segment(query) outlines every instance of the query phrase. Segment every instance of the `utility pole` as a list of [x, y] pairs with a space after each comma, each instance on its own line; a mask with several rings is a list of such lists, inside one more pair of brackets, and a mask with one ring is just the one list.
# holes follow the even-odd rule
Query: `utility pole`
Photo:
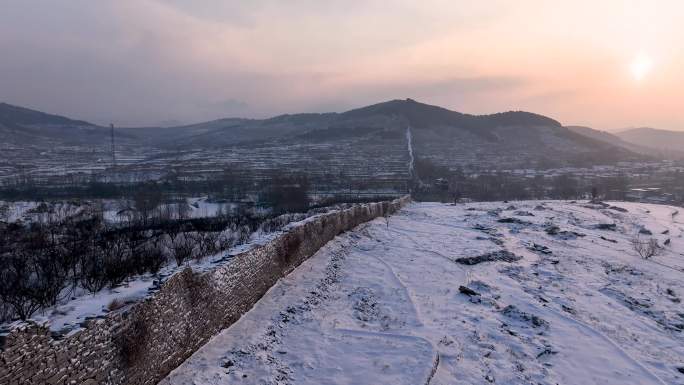
[[112, 163], [112, 167], [116, 169], [116, 163], [115, 144], [114, 125], [110, 123], [111, 143], [111, 149]]

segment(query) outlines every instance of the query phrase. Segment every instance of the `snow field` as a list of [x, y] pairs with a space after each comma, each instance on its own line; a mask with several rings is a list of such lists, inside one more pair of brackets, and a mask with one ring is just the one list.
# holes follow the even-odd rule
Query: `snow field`
[[[684, 223], [674, 207], [627, 203], [597, 204], [535, 201], [531, 202], [464, 204], [413, 203], [386, 221], [380, 218], [336, 238], [276, 285], [234, 325], [219, 334], [172, 373], [161, 384], [502, 384], [684, 384], [684, 240]], [[663, 244], [670, 239], [662, 254], [645, 261], [632, 250], [630, 239], [644, 228]], [[522, 259], [497, 260], [467, 265], [456, 262], [459, 258], [480, 256], [504, 250]]]

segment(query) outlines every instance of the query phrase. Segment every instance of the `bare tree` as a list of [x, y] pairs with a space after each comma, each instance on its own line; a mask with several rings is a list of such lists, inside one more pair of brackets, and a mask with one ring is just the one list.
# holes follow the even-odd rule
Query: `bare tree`
[[218, 251], [217, 244], [219, 238], [220, 232], [203, 231], [199, 231], [193, 234], [188, 234], [189, 238], [197, 245], [198, 251], [197, 256], [201, 258], [202, 257], [212, 254]]
[[157, 274], [162, 267], [163, 267], [166, 262], [166, 258], [159, 242], [155, 241], [153, 242], [149, 242], [139, 250], [141, 254], [139, 258], [140, 263], [143, 269], [153, 274]]
[[631, 240], [632, 245], [637, 254], [644, 259], [649, 259], [655, 256], [659, 255], [662, 250], [662, 246], [660, 246], [657, 239], [651, 238], [647, 240], [643, 240], [639, 235], [635, 235]]
[[171, 249], [173, 253], [174, 258], [178, 266], [182, 265], [185, 261], [191, 259], [194, 253], [194, 244], [191, 238], [186, 235], [186, 233], [180, 233], [171, 243]]
[[3, 263], [0, 267], [0, 297], [3, 303], [9, 305], [16, 316], [23, 320], [28, 319], [34, 313], [42, 307], [43, 303], [36, 281], [29, 278], [33, 275], [32, 268], [30, 262], [26, 259], [20, 256], [6, 256], [0, 260]]
[[175, 219], [179, 220], [181, 221], [189, 218], [190, 213], [191, 209], [187, 202], [183, 201], [178, 203], [174, 206], [175, 210]]
[[125, 237], [116, 233], [109, 239], [105, 240], [102, 250], [104, 261], [104, 270], [109, 286], [113, 288], [119, 285], [127, 278], [131, 275], [134, 270], [134, 266], [131, 266], [129, 255]]
[[140, 219], [146, 224], [152, 213], [162, 202], [162, 193], [156, 183], [147, 183], [136, 191], [133, 197], [135, 208], [138, 212]]
[[106, 287], [108, 281], [104, 268], [104, 258], [99, 248], [94, 248], [88, 253], [84, 253], [82, 256], [80, 266], [81, 272], [79, 281], [80, 285], [91, 293], [94, 294]]
[[26, 249], [18, 251], [12, 255], [0, 258], [0, 299], [11, 307], [15, 315], [24, 320], [28, 318], [39, 309], [52, 306], [58, 301], [60, 294], [66, 285], [66, 277], [58, 262], [52, 253]]

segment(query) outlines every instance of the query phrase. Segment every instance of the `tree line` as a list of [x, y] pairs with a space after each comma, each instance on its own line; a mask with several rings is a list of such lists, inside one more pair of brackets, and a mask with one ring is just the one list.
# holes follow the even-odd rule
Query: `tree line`
[[625, 200], [630, 187], [630, 178], [625, 175], [619, 175], [607, 177], [592, 177], [575, 175], [568, 173], [552, 176], [545, 176], [538, 174], [533, 177], [507, 172], [501, 172], [466, 174], [460, 170], [452, 170], [435, 164], [426, 159], [417, 159], [415, 163], [416, 174], [421, 179], [414, 181], [413, 195], [416, 199], [448, 201], [463, 199], [478, 201], [524, 200], [535, 199], [559, 199], [568, 200], [585, 198], [594, 196], [612, 200]]
[[267, 198], [273, 209], [265, 212], [252, 210], [220, 211], [211, 217], [193, 218], [189, 215], [190, 209], [185, 201], [171, 203], [164, 200], [162, 191], [153, 184], [135, 192], [115, 223], [105, 220], [102, 205], [88, 205], [82, 210], [68, 216], [48, 215], [44, 221], [0, 223], [0, 321], [16, 317], [26, 319], [39, 310], [51, 307], [73, 294], [77, 289], [95, 293], [105, 288], [117, 287], [133, 276], [144, 274], [156, 274], [165, 266], [172, 264], [180, 266], [189, 261], [201, 259], [247, 242], [254, 232], [268, 233], [280, 230], [289, 222], [305, 218], [309, 205], [305, 178], [295, 179], [283, 177], [275, 188], [269, 190]]

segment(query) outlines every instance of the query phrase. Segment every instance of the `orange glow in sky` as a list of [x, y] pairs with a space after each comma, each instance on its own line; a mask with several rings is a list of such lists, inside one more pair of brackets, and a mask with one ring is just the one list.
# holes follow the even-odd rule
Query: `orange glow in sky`
[[478, 2], [451, 0], [340, 0], [254, 1], [126, 0], [108, 1], [60, 0], [37, 2], [5, 0], [0, 17], [0, 100], [101, 122], [113, 121], [128, 124], [154, 124], [164, 119], [188, 122], [231, 116], [262, 117], [288, 112], [339, 111], [389, 99], [408, 97], [464, 112], [488, 113], [506, 110], [527, 110], [547, 115], [567, 124], [580, 124], [602, 129], [647, 126], [669, 129], [684, 129], [684, 22], [684, 2], [676, 0], [644, 1], [616, 0], [589, 1], [495, 0]]

